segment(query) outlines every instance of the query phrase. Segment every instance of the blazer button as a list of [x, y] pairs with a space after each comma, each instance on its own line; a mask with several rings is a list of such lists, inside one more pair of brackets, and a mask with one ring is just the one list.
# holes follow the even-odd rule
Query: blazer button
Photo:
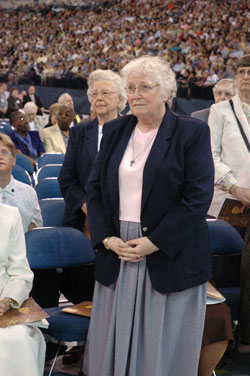
[[147, 227], [143, 227], [142, 230], [144, 232], [148, 231], [148, 228]]

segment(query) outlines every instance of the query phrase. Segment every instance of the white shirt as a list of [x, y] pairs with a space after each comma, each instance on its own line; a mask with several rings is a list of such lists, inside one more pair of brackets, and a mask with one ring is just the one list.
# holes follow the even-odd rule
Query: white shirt
[[40, 207], [38, 201], [37, 195], [34, 189], [30, 186], [16, 180], [11, 175], [11, 179], [8, 185], [3, 189], [0, 186], [0, 203], [12, 206], [18, 208], [21, 214], [24, 232], [28, 232], [28, 228], [31, 222], [35, 224], [37, 227], [41, 227], [43, 224]]

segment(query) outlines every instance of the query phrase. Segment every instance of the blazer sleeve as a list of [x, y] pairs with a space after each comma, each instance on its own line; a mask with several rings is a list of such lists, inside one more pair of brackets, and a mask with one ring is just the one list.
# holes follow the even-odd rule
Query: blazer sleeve
[[15, 208], [10, 234], [8, 266], [7, 271], [9, 278], [8, 282], [5, 287], [2, 296], [5, 297], [9, 297], [15, 300], [18, 304], [16, 308], [18, 308], [29, 295], [32, 285], [33, 278], [33, 274], [29, 267], [29, 265], [26, 256], [26, 248], [25, 241], [21, 219], [21, 217], [17, 209]]
[[58, 179], [60, 186], [61, 191], [65, 201], [66, 206], [68, 207], [71, 212], [76, 213], [82, 206], [86, 201], [86, 193], [84, 188], [79, 180], [78, 176], [77, 167], [77, 163], [78, 151], [80, 139], [81, 128], [77, 127], [71, 127], [70, 133], [69, 140], [63, 164]]
[[221, 156], [222, 148], [222, 144], [223, 130], [226, 125], [226, 117], [222, 114], [219, 106], [213, 105], [211, 107], [208, 122], [210, 128], [211, 134], [211, 142], [212, 152], [215, 169], [215, 183], [230, 171], [230, 167], [225, 164], [222, 160]]
[[91, 237], [92, 244], [95, 249], [105, 249], [102, 243], [102, 240], [109, 236], [117, 236], [116, 230], [112, 223], [106, 214], [101, 192], [101, 175], [103, 166], [105, 159], [110, 143], [111, 139], [110, 135], [106, 130], [112, 126], [106, 127], [104, 126], [103, 131], [103, 135], [99, 151], [90, 175], [87, 187], [87, 202], [88, 218], [89, 226]]
[[38, 156], [39, 156], [43, 153], [45, 152], [44, 146], [42, 142], [38, 131], [30, 131], [35, 133], [33, 133], [34, 135], [34, 142], [38, 152]]
[[152, 232], [148, 236], [151, 242], [155, 244], [158, 248], [170, 257], [173, 257], [180, 247], [191, 239], [196, 239], [195, 231], [204, 231], [204, 226], [206, 215], [213, 197], [214, 177], [214, 169], [211, 151], [209, 126], [203, 123], [203, 126], [196, 130], [191, 138], [186, 145], [184, 152], [184, 177], [181, 197], [179, 201], [170, 206], [166, 213]]
[[45, 130], [47, 129], [40, 131], [40, 137], [44, 147], [46, 153], [47, 152], [54, 152], [54, 149], [52, 139], [50, 133]]

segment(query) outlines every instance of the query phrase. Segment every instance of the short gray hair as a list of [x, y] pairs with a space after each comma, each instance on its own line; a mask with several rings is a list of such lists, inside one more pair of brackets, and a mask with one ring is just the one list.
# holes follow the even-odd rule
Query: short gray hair
[[29, 111], [31, 112], [35, 112], [37, 115], [37, 109], [38, 111], [37, 105], [32, 102], [28, 102], [24, 105], [23, 109], [25, 113], [25, 114], [29, 112]]
[[142, 56], [131, 61], [127, 64], [124, 67], [121, 71], [121, 74], [124, 79], [126, 84], [130, 74], [136, 72], [140, 73], [144, 73], [148, 75], [155, 80], [155, 82], [161, 86], [162, 92], [163, 97], [173, 98], [174, 92], [175, 94], [177, 88], [175, 75], [170, 67], [169, 63], [162, 58], [158, 56]]
[[91, 99], [90, 92], [93, 84], [96, 82], [104, 80], [107, 81], [111, 81], [114, 85], [118, 93], [118, 95], [120, 99], [120, 104], [118, 108], [118, 112], [120, 112], [124, 110], [126, 105], [127, 100], [127, 96], [124, 84], [122, 79], [120, 75], [110, 70], [107, 70], [97, 69], [90, 74], [88, 80], [88, 88], [87, 93], [89, 101], [91, 104]]

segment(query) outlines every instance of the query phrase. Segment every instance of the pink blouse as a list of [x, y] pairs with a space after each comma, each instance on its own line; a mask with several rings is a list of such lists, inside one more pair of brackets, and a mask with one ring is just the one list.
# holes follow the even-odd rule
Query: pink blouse
[[120, 212], [119, 216], [120, 220], [140, 223], [141, 205], [143, 174], [144, 167], [148, 156], [158, 131], [158, 128], [150, 132], [144, 133], [136, 126], [134, 131], [131, 136], [119, 168], [119, 182], [120, 204]]

